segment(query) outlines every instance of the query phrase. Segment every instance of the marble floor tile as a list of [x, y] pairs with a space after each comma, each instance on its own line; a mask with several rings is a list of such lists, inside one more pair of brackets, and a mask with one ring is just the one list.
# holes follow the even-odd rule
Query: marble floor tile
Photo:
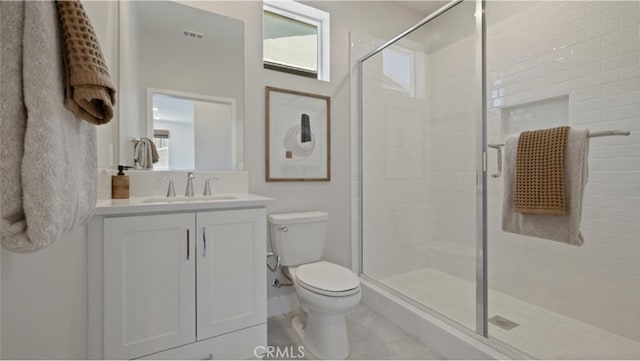
[[[444, 359], [436, 354], [422, 344], [389, 321], [361, 304], [348, 312], [347, 320], [351, 351], [349, 359], [388, 360], [396, 359], [407, 360], [423, 360]], [[292, 313], [273, 317], [268, 319], [268, 346], [275, 346], [287, 351], [280, 351], [296, 357], [297, 347], [302, 345], [291, 325], [291, 320], [297, 313]], [[306, 352], [304, 359], [316, 359], [313, 355]], [[293, 357], [277, 357], [284, 359], [300, 359]]]

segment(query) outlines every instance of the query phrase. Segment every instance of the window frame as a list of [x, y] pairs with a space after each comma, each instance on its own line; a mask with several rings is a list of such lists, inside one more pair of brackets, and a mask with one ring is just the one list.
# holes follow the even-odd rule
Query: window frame
[[[263, 62], [264, 68], [314, 78], [325, 81], [330, 81], [330, 13], [297, 2], [292, 0], [263, 0], [263, 21], [265, 12], [270, 12], [300, 22], [314, 26], [318, 29], [317, 42], [317, 73], [298, 68], [287, 66], [283, 64], [265, 61], [263, 52]], [[263, 26], [263, 45], [264, 43], [264, 24]]]

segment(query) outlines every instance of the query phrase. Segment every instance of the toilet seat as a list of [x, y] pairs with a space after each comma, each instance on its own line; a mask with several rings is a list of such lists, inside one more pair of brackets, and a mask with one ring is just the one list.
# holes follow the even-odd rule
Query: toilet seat
[[324, 261], [302, 265], [298, 267], [295, 273], [295, 277], [301, 287], [318, 294], [333, 297], [343, 297], [355, 294], [360, 291], [360, 282], [357, 276], [350, 270], [339, 265]]

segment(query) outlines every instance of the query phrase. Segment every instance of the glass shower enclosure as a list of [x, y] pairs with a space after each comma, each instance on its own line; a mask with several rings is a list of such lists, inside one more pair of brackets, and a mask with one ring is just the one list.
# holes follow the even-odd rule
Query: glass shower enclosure
[[[511, 2], [453, 1], [405, 32], [378, 47], [359, 61], [360, 129], [358, 160], [360, 183], [360, 271], [364, 278], [462, 329], [469, 330], [530, 357], [562, 359], [640, 359], [640, 217], [640, 4], [634, 1], [588, 2]], [[631, 135], [591, 138], [589, 161], [590, 177], [585, 192], [582, 216], [583, 246], [575, 246], [501, 231], [503, 181], [500, 146], [508, 134], [562, 125], [594, 131], [622, 130]]]

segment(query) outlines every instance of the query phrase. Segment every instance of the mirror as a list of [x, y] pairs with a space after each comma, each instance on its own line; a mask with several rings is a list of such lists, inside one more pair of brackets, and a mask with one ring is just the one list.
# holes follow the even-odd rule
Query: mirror
[[242, 21], [170, 1], [124, 1], [119, 3], [120, 8], [119, 51], [120, 95], [119, 164], [134, 165], [134, 148], [136, 140], [145, 137], [153, 140], [160, 158], [152, 169], [242, 170], [244, 166], [244, 25]]

